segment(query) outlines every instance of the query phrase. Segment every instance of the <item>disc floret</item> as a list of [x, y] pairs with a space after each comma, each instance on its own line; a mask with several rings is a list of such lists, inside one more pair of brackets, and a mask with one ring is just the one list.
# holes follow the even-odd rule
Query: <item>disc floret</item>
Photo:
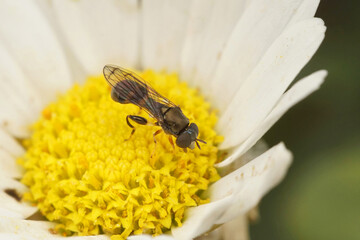
[[155, 155], [153, 133], [160, 127], [154, 126], [139, 126], [134, 135], [128, 140], [131, 130], [125, 122], [126, 115], [135, 114], [148, 118], [147, 114], [131, 104], [124, 105], [113, 102], [110, 97], [110, 90], [103, 77], [90, 77], [83, 86], [77, 85], [44, 109], [40, 118], [33, 126], [33, 136], [24, 142], [27, 152], [19, 161], [26, 171], [21, 181], [31, 189], [23, 198], [36, 204], [46, 218], [57, 223], [55, 231], [65, 235], [92, 235], [104, 233], [112, 235], [112, 238], [125, 238], [129, 235], [142, 233], [159, 234], [169, 230], [173, 226], [181, 226], [186, 208], [209, 202], [199, 194], [208, 188], [209, 184], [220, 178], [213, 165], [217, 159], [217, 145], [222, 139], [213, 129], [217, 119], [215, 113], [199, 94], [197, 90], [191, 89], [184, 83], [179, 82], [177, 76], [147, 71], [140, 75], [160, 92], [180, 106], [190, 119], [200, 125], [200, 136], [208, 142], [200, 149], [195, 149], [186, 153], [178, 148], [173, 149], [166, 134], [158, 134]]

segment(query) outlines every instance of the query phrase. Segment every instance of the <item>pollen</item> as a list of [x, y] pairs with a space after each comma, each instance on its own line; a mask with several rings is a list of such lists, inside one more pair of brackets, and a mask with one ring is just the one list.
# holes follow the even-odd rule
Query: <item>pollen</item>
[[201, 148], [187, 151], [172, 145], [169, 140], [169, 135], [162, 133], [156, 135], [156, 145], [152, 135], [161, 127], [138, 125], [134, 124], [136, 131], [129, 139], [132, 130], [126, 123], [126, 115], [139, 115], [155, 123], [148, 113], [134, 105], [115, 103], [110, 96], [110, 88], [103, 77], [91, 77], [82, 85], [75, 85], [43, 110], [40, 119], [32, 125], [33, 135], [22, 143], [27, 152], [17, 161], [26, 169], [22, 181], [30, 190], [24, 195], [24, 199], [34, 204], [47, 219], [56, 223], [56, 227], [50, 231], [66, 236], [75, 235], [83, 236], [87, 235], [108, 234], [113, 239], [124, 239], [131, 234], [147, 234], [158, 235], [170, 230], [172, 226], [181, 226], [184, 220], [184, 214], [187, 208], [196, 206], [209, 202], [201, 194], [212, 183], [220, 178], [214, 166], [218, 155], [217, 145], [222, 141], [222, 137], [217, 134], [214, 129], [217, 119], [216, 113], [200, 94], [198, 90], [188, 87], [186, 83], [180, 82], [176, 74], [157, 73], [150, 70], [138, 74], [161, 94], [180, 106], [185, 115], [199, 126], [199, 137], [208, 143], [201, 144]]

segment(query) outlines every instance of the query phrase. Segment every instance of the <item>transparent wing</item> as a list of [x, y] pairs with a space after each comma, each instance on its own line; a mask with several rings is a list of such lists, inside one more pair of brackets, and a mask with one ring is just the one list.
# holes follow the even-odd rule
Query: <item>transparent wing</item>
[[116, 92], [119, 97], [124, 100], [124, 103], [132, 103], [147, 111], [151, 116], [159, 120], [163, 120], [163, 115], [160, 108], [164, 106], [169, 107], [176, 107], [176, 105], [166, 98], [161, 95], [156, 91], [144, 80], [140, 77], [134, 73], [130, 71], [120, 67], [112, 65], [106, 65], [103, 70], [105, 78], [108, 82], [113, 88]]

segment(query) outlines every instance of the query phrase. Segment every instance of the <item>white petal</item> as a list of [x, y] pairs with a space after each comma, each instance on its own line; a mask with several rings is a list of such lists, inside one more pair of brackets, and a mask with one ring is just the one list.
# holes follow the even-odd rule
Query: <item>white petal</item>
[[6, 169], [0, 169], [0, 188], [1, 190], [10, 189], [15, 189], [17, 193], [22, 194], [29, 190], [27, 188], [27, 187], [18, 181], [8, 177], [5, 174]]
[[50, 233], [49, 229], [54, 227], [54, 223], [43, 221], [22, 220], [10, 217], [0, 217], [0, 231], [5, 235], [0, 235], [0, 237], [4, 236], [8, 236], [13, 237], [9, 239], [33, 240], [31, 239], [42, 240], [64, 240], [68, 239], [73, 240], [108, 240], [111, 238], [104, 235], [88, 236], [63, 237], [60, 235]]
[[36, 3], [39, 7], [46, 18], [48, 22], [58, 38], [59, 41], [63, 48], [64, 52], [72, 77], [73, 81], [81, 84], [85, 82], [88, 76], [85, 72], [85, 70], [76, 57], [75, 54], [69, 45], [64, 35], [60, 29], [59, 23], [57, 22], [56, 17], [55, 10], [53, 6], [53, 1], [43, 0], [36, 0]]
[[55, 98], [57, 92], [65, 91], [71, 84], [70, 74], [64, 54], [62, 49], [52, 30], [39, 9], [33, 1], [23, 0], [4, 0], [0, 2], [0, 19], [4, 24], [0, 24], [0, 33], [1, 39], [4, 44], [10, 51], [22, 69], [24, 73], [39, 91], [46, 102]]
[[324, 38], [325, 27], [322, 19], [310, 19], [301, 22], [289, 28], [277, 39], [257, 65], [250, 76], [245, 80], [242, 86], [238, 91], [224, 113], [219, 120], [218, 127], [221, 133], [226, 137], [220, 148], [228, 148], [236, 145], [246, 140], [258, 125], [269, 113], [286, 89], [306, 63], [308, 62], [317, 49]]
[[[36, 212], [37, 208], [29, 205], [28, 203], [21, 202], [8, 195], [5, 191], [6, 190], [10, 189], [14, 190], [17, 194], [21, 195], [28, 189], [24, 185], [17, 181], [3, 175], [5, 169], [2, 169], [0, 179], [0, 220], [4, 216], [18, 218], [25, 218], [30, 216]], [[0, 231], [1, 233], [1, 226]]]
[[[23, 138], [29, 136], [29, 133], [28, 122], [25, 115], [15, 106], [14, 105], [13, 99], [8, 99], [14, 96], [10, 95], [2, 90], [0, 90], [0, 107], [1, 111], [0, 112], [0, 127], [2, 128], [11, 134], [17, 137]], [[7, 99], [7, 100], [6, 101], [3, 99]]]
[[42, 221], [22, 220], [15, 218], [3, 216], [0, 219], [0, 232], [16, 233], [20, 235], [23, 233], [27, 232], [29, 236], [36, 237], [40, 237], [37, 239], [41, 239], [45, 236], [51, 236], [50, 231], [49, 233], [49, 228], [53, 227], [54, 225], [53, 223]]
[[11, 155], [16, 157], [19, 156], [23, 155], [25, 151], [21, 145], [12, 137], [6, 132], [2, 129], [0, 127], [0, 149], [2, 149], [11, 154]]
[[221, 238], [216, 238], [216, 240], [220, 239], [225, 240], [234, 240], [234, 236], [238, 236], [236, 240], [245, 240], [250, 239], [249, 234], [249, 218], [248, 214], [244, 214], [246, 215], [242, 215], [238, 216], [234, 219], [225, 223], [218, 228], [221, 234]]
[[59, 235], [55, 235], [50, 233], [39, 234], [33, 235], [35, 234], [30, 235], [24, 232], [22, 233], [0, 233], [0, 239], [9, 240], [69, 240], [108, 240], [111, 238], [110, 237], [102, 235], [92, 236], [85, 236], [67, 237], [63, 237]]
[[327, 74], [327, 72], [323, 70], [314, 73], [300, 80], [283, 95], [277, 104], [267, 117], [263, 120], [255, 130], [246, 141], [239, 146], [235, 148], [225, 160], [215, 166], [219, 167], [223, 167], [228, 165], [245, 153], [273, 126], [283, 115], [283, 114], [296, 104], [318, 89], [323, 82]]
[[110, 237], [102, 235], [90, 236], [85, 236], [67, 237], [63, 237], [59, 235], [55, 235], [50, 233], [38, 234], [34, 235], [30, 235], [26, 233], [0, 233], [0, 239], [3, 240], [54, 240], [65, 240], [69, 239], [70, 240], [108, 240], [111, 238]]
[[226, 42], [235, 25], [246, 7], [248, 1], [229, 0], [225, 1], [210, 0], [197, 0], [192, 3], [191, 10], [183, 48], [181, 56], [181, 77], [183, 80], [187, 80], [192, 84], [198, 86], [202, 86], [202, 90], [207, 87], [207, 82], [212, 78], [214, 71]]
[[188, 17], [190, 13], [190, 8], [191, 0], [177, 0], [173, 1], [161, 0], [155, 0], [151, 1], [142, 1], [142, 26], [141, 59], [143, 68], [151, 68], [157, 70], [179, 71], [180, 65], [180, 57], [188, 21]]
[[127, 238], [129, 240], [174, 240], [174, 238], [172, 236], [164, 234], [157, 236], [153, 237], [150, 235], [146, 235], [142, 234], [144, 235], [132, 235]]
[[19, 202], [5, 193], [4, 192], [0, 192], [0, 219], [4, 216], [12, 217], [20, 219], [26, 218], [34, 214], [38, 209], [35, 207], [33, 207], [26, 203], [23, 203]]
[[231, 203], [234, 196], [228, 196], [213, 202], [196, 207], [188, 209], [186, 214], [186, 218], [182, 226], [177, 228], [172, 228], [172, 233], [175, 239], [184, 240], [189, 240], [202, 234], [208, 231], [223, 214]]
[[244, 82], [267, 50], [279, 35], [288, 27], [301, 20], [306, 16], [313, 14], [312, 9], [306, 8], [308, 15], [304, 15], [303, 11], [296, 11], [303, 8], [304, 3], [310, 0], [277, 1], [279, 0], [260, 0], [258, 1], [252, 1], [237, 24], [224, 50], [211, 85], [211, 89], [210, 96], [218, 96], [214, 101], [215, 107], [222, 111], [224, 106], [229, 104], [237, 90]]
[[22, 109], [24, 112], [31, 113], [37, 112], [43, 107], [40, 96], [39, 97], [39, 92], [34, 89], [33, 85], [30, 81], [24, 74], [21, 68], [16, 61], [3, 44], [0, 44], [0, 79], [1, 89], [5, 88], [17, 97], [18, 101], [22, 103]]
[[230, 196], [232, 197], [232, 201], [220, 218], [217, 218], [215, 224], [221, 224], [231, 220], [240, 215], [243, 215], [253, 207], [257, 205], [261, 198], [271, 189], [275, 186], [283, 179], [292, 160], [292, 154], [285, 148], [284, 144], [280, 143], [239, 169], [222, 178], [211, 186], [208, 191], [211, 193], [211, 200], [216, 202]]
[[[43, 105], [41, 101], [39, 92], [35, 90], [28, 79], [24, 75], [21, 69], [13, 58], [2, 44], [0, 44], [0, 105], [2, 106], [0, 116], [2, 122], [1, 126], [13, 135], [19, 137], [26, 137], [29, 133], [28, 125], [36, 119]], [[1, 136], [0, 138], [0, 146], [1, 144]]]
[[4, 173], [4, 176], [6, 176], [14, 178], [21, 178], [23, 174], [22, 168], [17, 164], [15, 158], [12, 156], [7, 152], [2, 149], [0, 149], [0, 167], [6, 171], [2, 172]]
[[115, 1], [117, 0], [106, 1], [88, 0], [84, 1], [56, 0], [53, 3], [59, 25], [69, 45], [84, 68], [90, 74], [102, 75], [102, 69], [105, 64], [113, 63], [127, 67], [135, 67], [138, 61], [139, 29], [138, 31], [139, 6], [137, 1], [133, 0], [127, 0]]
[[26, 236], [20, 235], [16, 233], [0, 233], [0, 239], [3, 240], [37, 240], [37, 239], [30, 236]]
[[320, 0], [303, 0], [301, 4], [296, 10], [296, 12], [290, 21], [288, 25], [290, 26], [295, 23], [299, 22], [306, 19], [314, 17], [315, 14], [319, 4]]

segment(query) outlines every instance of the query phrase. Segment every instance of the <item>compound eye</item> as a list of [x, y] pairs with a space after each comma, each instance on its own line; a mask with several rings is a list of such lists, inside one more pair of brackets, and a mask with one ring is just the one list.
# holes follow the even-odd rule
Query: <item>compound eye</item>
[[196, 136], [195, 135], [195, 139], [198, 135], [199, 131], [198, 127], [195, 123], [191, 123], [189, 127], [190, 130], [191, 128], [193, 133], [194, 132]]
[[178, 147], [182, 148], [186, 148], [190, 146], [192, 141], [191, 142], [191, 138], [190, 133], [189, 135], [186, 131], [182, 133], [181, 133], [176, 140], [176, 143]]

